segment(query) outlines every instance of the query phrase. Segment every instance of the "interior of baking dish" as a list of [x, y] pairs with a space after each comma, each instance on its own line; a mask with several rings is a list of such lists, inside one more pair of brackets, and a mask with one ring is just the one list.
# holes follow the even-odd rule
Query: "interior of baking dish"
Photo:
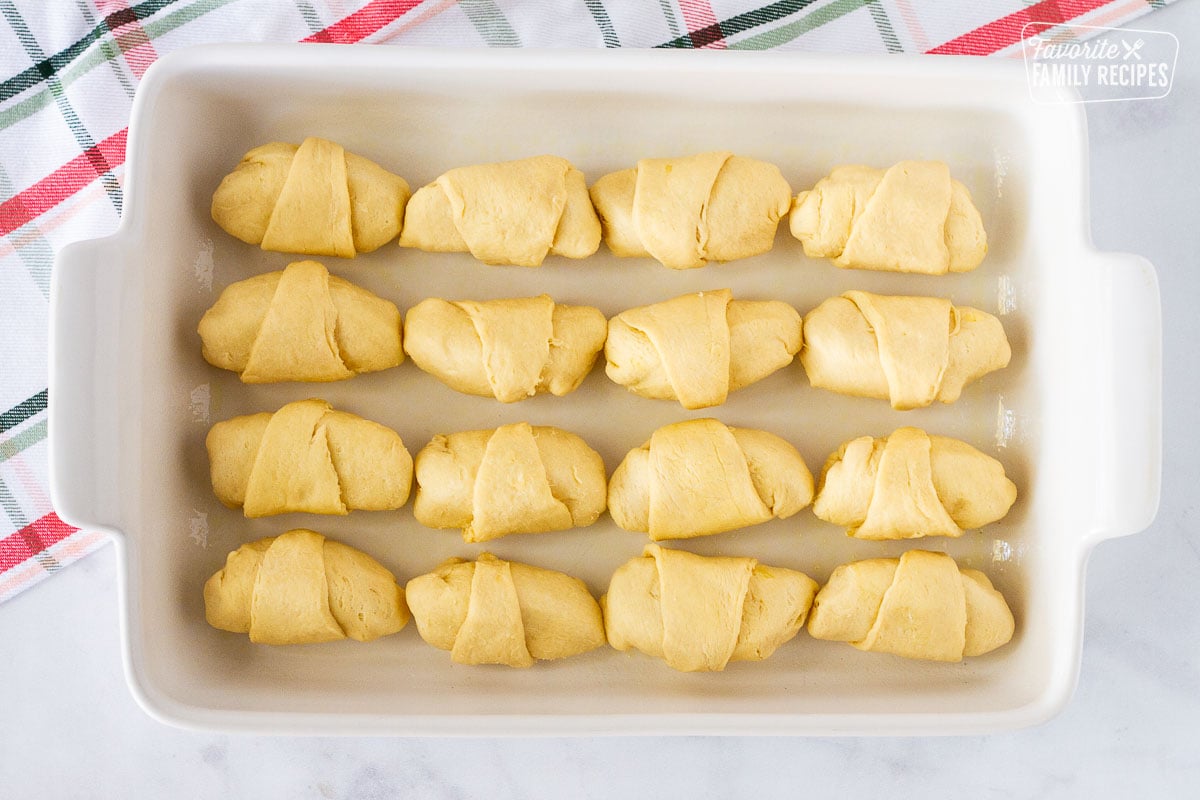
[[[284, 730], [433, 732], [572, 731], [958, 731], [1018, 725], [1046, 717], [1069, 696], [1079, 652], [1085, 545], [1104, 533], [1114, 479], [1103, 452], [1116, 416], [1104, 348], [1114, 299], [1086, 239], [1085, 134], [1078, 106], [1033, 106], [1018, 68], [947, 59], [836, 60], [777, 56], [678, 58], [671, 54], [483, 54], [303, 47], [211, 49], [184, 53], [159, 64], [140, 90], [129, 154], [127, 215], [119, 235], [94, 247], [96, 312], [93, 390], [93, 474], [71, 491], [85, 520], [122, 531], [130, 675], [150, 709], [181, 724]], [[702, 416], [777, 433], [796, 445], [815, 474], [842, 440], [910, 425], [962, 439], [1002, 461], [1020, 496], [1006, 519], [960, 538], [884, 543], [853, 540], [806, 509], [793, 518], [673, 545], [704, 554], [747, 555], [824, 580], [838, 563], [921, 547], [943, 551], [987, 573], [1008, 599], [1018, 623], [1014, 640], [997, 652], [958, 664], [918, 663], [799, 635], [762, 663], [733, 663], [721, 674], [681, 674], [646, 656], [606, 649], [525, 670], [462, 666], [420, 640], [414, 626], [379, 642], [267, 647], [208, 627], [200, 587], [239, 543], [306, 526], [371, 553], [404, 582], [452, 555], [470, 558], [484, 551], [579, 576], [599, 596], [614, 568], [640, 552], [647, 538], [618, 529], [605, 514], [594, 527], [467, 545], [456, 532], [425, 529], [404, 510], [321, 517], [298, 514], [250, 520], [216, 502], [208, 481], [204, 438], [212, 422], [314, 396], [397, 430], [413, 454], [436, 434], [524, 421], [575, 431], [602, 454], [610, 471], [660, 424]], [[899, 413], [885, 403], [811, 389], [798, 362], [703, 412], [634, 396], [595, 369], [577, 392], [507, 404], [454, 392], [412, 364], [334, 384], [247, 385], [202, 360], [196, 322], [227, 284], [299, 259], [245, 245], [219, 230], [207, 213], [213, 188], [250, 147], [276, 139], [297, 142], [310, 134], [334, 140], [421, 186], [453, 166], [551, 153], [571, 159], [591, 180], [643, 158], [722, 149], [775, 162], [797, 192], [843, 162], [885, 166], [902, 159], [942, 159], [969, 188], [987, 226], [991, 252], [973, 273], [935, 277], [842, 270], [805, 255], [782, 225], [773, 252], [743, 261], [676, 273], [648, 259], [616, 259], [605, 250], [580, 262], [551, 256], [540, 269], [486, 266], [463, 254], [431, 254], [390, 245], [354, 260], [320, 259], [330, 270], [406, 308], [427, 297], [484, 299], [541, 295], [615, 312], [693, 291], [728, 287], [738, 299], [783, 299], [803, 313], [846, 289], [945, 296], [1000, 316], [1013, 347], [1011, 366], [970, 385], [956, 404]]]

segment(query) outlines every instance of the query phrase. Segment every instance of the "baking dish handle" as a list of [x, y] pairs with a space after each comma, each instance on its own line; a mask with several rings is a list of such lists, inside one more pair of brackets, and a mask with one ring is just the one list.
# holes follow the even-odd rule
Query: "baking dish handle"
[[1103, 439], [1098, 443], [1099, 473], [1092, 533], [1097, 540], [1138, 533], [1151, 525], [1159, 505], [1162, 462], [1162, 346], [1160, 293], [1155, 269], [1147, 259], [1136, 255], [1120, 253], [1098, 253], [1096, 266], [1100, 296], [1101, 330], [1108, 331], [1108, 340], [1098, 342], [1098, 386], [1094, 397], [1101, 398]]
[[76, 527], [101, 528], [115, 533], [121, 529], [121, 495], [119, 483], [119, 418], [118, 387], [120, 380], [120, 247], [114, 237], [70, 244], [58, 253], [52, 274], [49, 343], [48, 439], [51, 501], [59, 517]]

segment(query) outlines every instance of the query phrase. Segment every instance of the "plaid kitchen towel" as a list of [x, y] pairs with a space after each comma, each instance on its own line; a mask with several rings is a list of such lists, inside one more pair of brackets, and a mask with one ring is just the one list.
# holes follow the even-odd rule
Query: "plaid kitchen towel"
[[369, 2], [293, 0], [0, 0], [0, 423], [0, 602], [104, 544], [103, 535], [66, 526], [52, 511], [47, 489], [47, 340], [49, 277], [55, 251], [70, 242], [112, 233], [121, 214], [123, 166], [130, 105], [139, 80], [159, 55], [192, 44], [237, 41], [295, 41], [433, 46], [552, 47], [638, 47], [762, 49], [876, 53], [920, 52], [1020, 57], [1022, 29], [1028, 22], [1117, 26], [1163, 4], [1166, 0], [983, 0], [966, 4], [923, 0], [644, 0], [635, 3], [612, 0], [373, 0]]

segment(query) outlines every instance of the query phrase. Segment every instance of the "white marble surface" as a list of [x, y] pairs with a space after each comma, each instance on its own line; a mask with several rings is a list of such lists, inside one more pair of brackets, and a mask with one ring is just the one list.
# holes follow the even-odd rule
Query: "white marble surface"
[[1200, 487], [1200, 423], [1197, 419], [1200, 276], [1200, 156], [1200, 3], [1184, 2], [1136, 22], [1136, 27], [1174, 31], [1182, 42], [1174, 89], [1166, 100], [1089, 106], [1094, 240], [1099, 248], [1143, 253], [1157, 265], [1162, 288], [1165, 336], [1165, 457], [1162, 505], [1156, 524], [1146, 533], [1104, 544], [1095, 551], [1088, 570], [1087, 627], [1079, 689], [1065, 713], [1038, 728], [986, 737], [921, 739], [658, 738], [463, 740], [360, 738], [268, 738], [187, 732], [160, 725], [141, 713], [124, 685], [119, 652], [114, 551], [109, 547], [0, 607], [0, 796], [40, 798], [185, 797], [445, 798], [790, 796], [833, 791], [838, 796], [905, 795], [1066, 798], [1194, 796], [1200, 781]]

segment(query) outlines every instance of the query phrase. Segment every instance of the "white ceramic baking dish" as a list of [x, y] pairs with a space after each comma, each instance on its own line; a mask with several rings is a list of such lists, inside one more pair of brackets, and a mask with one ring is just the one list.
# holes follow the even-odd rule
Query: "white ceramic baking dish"
[[[65, 248], [54, 270], [50, 425], [53, 503], [69, 523], [112, 531], [122, 566], [123, 628], [129, 684], [148, 712], [178, 725], [255, 731], [435, 734], [626, 733], [950, 733], [990, 731], [1044, 721], [1069, 700], [1081, 655], [1085, 562], [1096, 542], [1147, 527], [1157, 508], [1160, 464], [1160, 319], [1155, 272], [1141, 257], [1097, 253], [1088, 243], [1086, 125], [1079, 105], [1033, 105], [1019, 65], [980, 60], [654, 52], [445, 52], [337, 46], [224, 46], [184, 51], [158, 61], [139, 88], [129, 142], [125, 217], [115, 236]], [[841, 440], [910, 424], [966, 440], [1001, 459], [1022, 493], [1007, 519], [956, 541], [917, 541], [986, 571], [1010, 600], [1018, 623], [1015, 639], [1001, 651], [957, 665], [912, 662], [799, 636], [763, 663], [736, 663], [720, 674], [678, 674], [646, 656], [607, 649], [526, 670], [459, 666], [420, 640], [413, 626], [386, 640], [270, 649], [205, 625], [201, 584], [241, 542], [300, 526], [312, 527], [376, 555], [404, 581], [452, 555], [470, 557], [483, 549], [416, 523], [409, 510], [334, 518], [294, 515], [250, 521], [213, 499], [202, 440], [211, 422], [316, 395], [397, 429], [414, 454], [433, 434], [523, 420], [575, 430], [601, 452], [610, 468], [661, 423], [708, 414], [732, 424], [773, 430], [798, 445], [814, 472]], [[944, 159], [973, 192], [988, 227], [992, 252], [974, 273], [936, 278], [845, 271], [806, 257], [783, 225], [773, 253], [685, 273], [601, 253], [582, 262], [552, 258], [540, 270], [486, 267], [463, 255], [426, 254], [390, 246], [352, 261], [324, 260], [331, 269], [408, 308], [423, 297], [488, 298], [549, 293], [560, 301], [595, 304], [607, 314], [695, 290], [728, 286], [740, 297], [783, 299], [805, 313], [825, 297], [853, 288], [890, 293], [941, 294], [1001, 315], [1014, 347], [1012, 366], [971, 386], [956, 405], [897, 413], [883, 403], [812, 390], [797, 363], [704, 413], [632, 396], [595, 371], [576, 394], [508, 405], [456, 394], [411, 365], [337, 384], [249, 386], [203, 362], [194, 326], [225, 285], [294, 260], [237, 242], [210, 222], [207, 206], [218, 181], [257, 143], [308, 136], [333, 139], [422, 185], [449, 167], [547, 152], [567, 156], [593, 179], [643, 158], [722, 148], [775, 161], [798, 191], [844, 161], [885, 165], [904, 158]], [[903, 551], [908, 545], [852, 541], [807, 510], [792, 519], [681, 544], [700, 553], [747, 554], [824, 579], [838, 562]], [[592, 528], [491, 542], [496, 554], [580, 575], [600, 595], [614, 567], [641, 551], [645, 538], [621, 531], [605, 516]]]

